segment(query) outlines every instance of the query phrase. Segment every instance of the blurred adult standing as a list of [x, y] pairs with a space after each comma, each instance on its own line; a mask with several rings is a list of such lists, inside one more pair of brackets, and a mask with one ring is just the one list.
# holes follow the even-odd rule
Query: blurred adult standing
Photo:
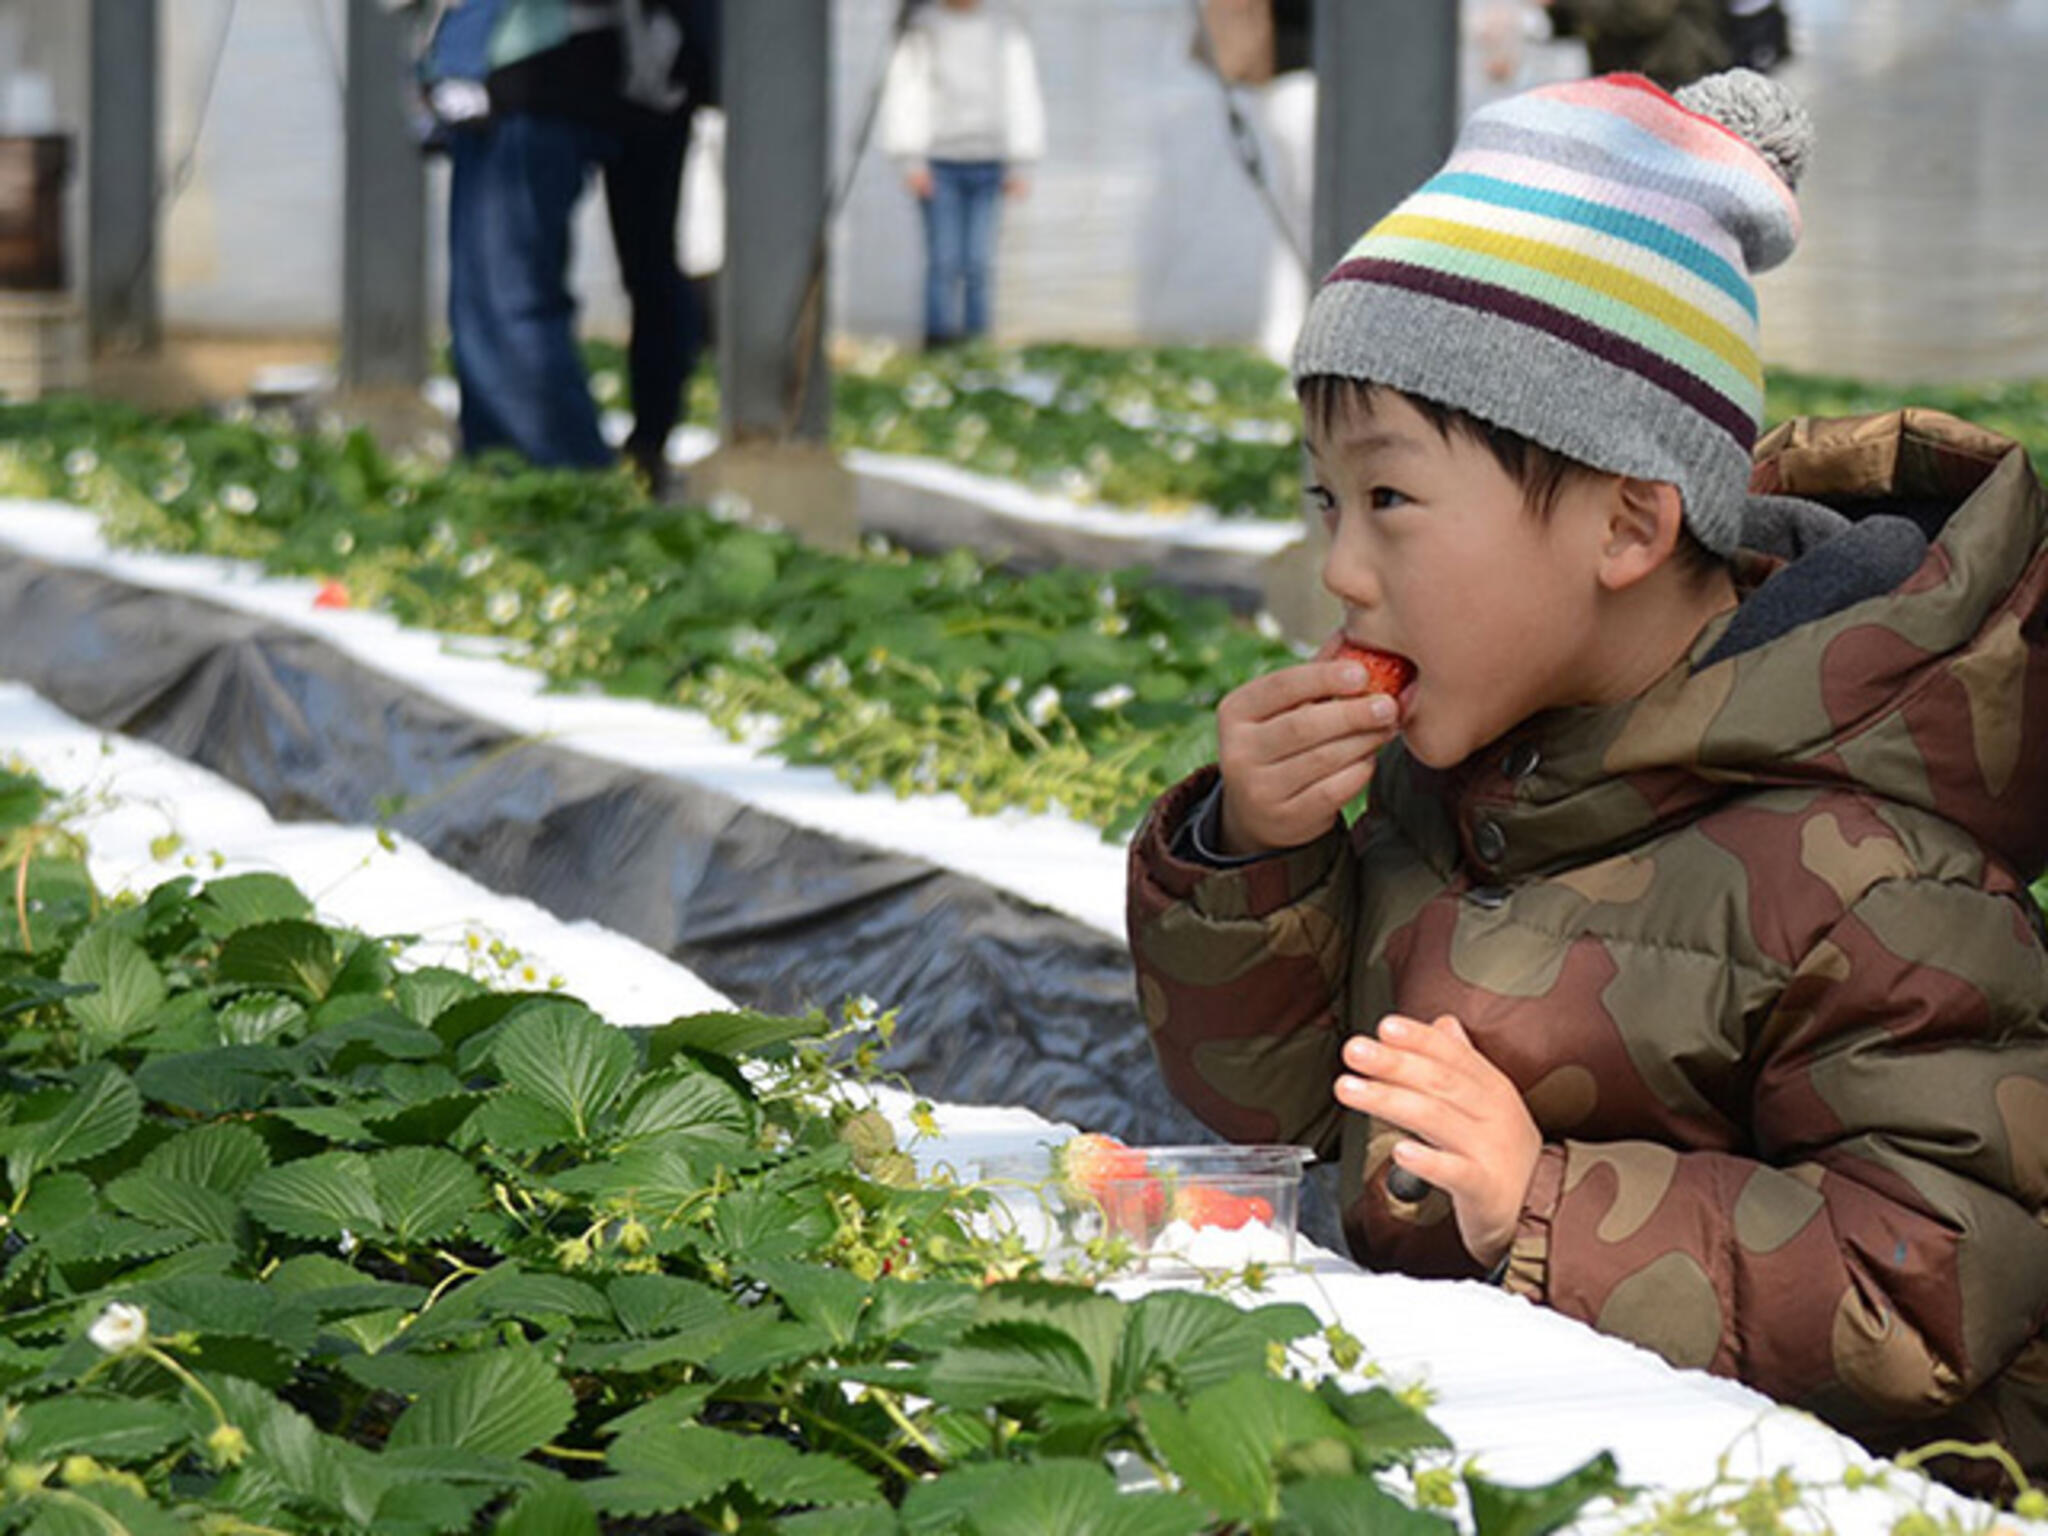
[[603, 177], [609, 220], [622, 283], [631, 307], [628, 370], [635, 418], [624, 453], [657, 497], [671, 488], [665, 444], [683, 409], [685, 393], [704, 350], [708, 332], [707, 310], [700, 292], [682, 272], [677, 249], [681, 188], [697, 110], [718, 105], [723, 9], [721, 0], [623, 0], [624, 104], [618, 153], [605, 163]]
[[1045, 153], [1045, 112], [1034, 49], [1024, 27], [1005, 8], [982, 5], [982, 0], [931, 0], [910, 15], [891, 59], [882, 102], [882, 141], [921, 207], [925, 235], [924, 344], [932, 349], [988, 334], [993, 257], [1000, 197], [1022, 197], [1028, 189], [1027, 169]]
[[465, 455], [508, 449], [542, 467], [600, 468], [615, 460], [599, 425], [576, 335], [576, 301], [569, 287], [572, 217], [594, 171], [621, 151], [623, 114], [620, 0], [429, 0], [435, 15], [421, 69], [436, 142], [450, 154], [448, 326], [460, 394], [460, 439]]

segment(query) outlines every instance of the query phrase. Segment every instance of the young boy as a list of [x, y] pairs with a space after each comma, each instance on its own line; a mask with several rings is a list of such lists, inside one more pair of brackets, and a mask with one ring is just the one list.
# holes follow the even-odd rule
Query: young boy
[[[1932, 411], [1780, 427], [1750, 453], [1763, 406], [1752, 275], [1790, 254], [1809, 126], [1781, 86], [1739, 70], [1670, 96], [1640, 77], [1611, 76], [1528, 92], [1475, 114], [1445, 169], [1364, 236], [1318, 290], [1294, 362], [1341, 631], [1312, 659], [1244, 684], [1218, 707], [1219, 763], [1165, 795], [1132, 845], [1130, 931], [1143, 1008], [1165, 1077], [1179, 1098], [1230, 1139], [1299, 1142], [1336, 1158], [1347, 1238], [1362, 1263], [1426, 1276], [1485, 1277], [1681, 1363], [1735, 1376], [1889, 1450], [1949, 1437], [2002, 1443], [2035, 1478], [2048, 1474], [2048, 964], [2028, 884], [2048, 863], [2048, 501], [2017, 446]], [[1379, 692], [1349, 645], [1404, 656], [1413, 674]], [[1370, 783], [1370, 810], [1347, 832], [1339, 810]]]

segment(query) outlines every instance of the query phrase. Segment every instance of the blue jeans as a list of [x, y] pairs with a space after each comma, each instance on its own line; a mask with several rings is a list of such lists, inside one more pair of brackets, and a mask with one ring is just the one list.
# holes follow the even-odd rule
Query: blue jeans
[[538, 466], [592, 468], [609, 466], [615, 457], [602, 436], [576, 336], [576, 304], [568, 286], [572, 215], [592, 168], [618, 152], [616, 136], [568, 119], [518, 112], [452, 135], [449, 222], [449, 327], [461, 398], [460, 431], [465, 454], [511, 448]]
[[1003, 162], [934, 160], [929, 163], [933, 192], [923, 202], [926, 255], [924, 330], [927, 346], [985, 335], [989, 328], [989, 287], [996, 218], [1005, 172]]

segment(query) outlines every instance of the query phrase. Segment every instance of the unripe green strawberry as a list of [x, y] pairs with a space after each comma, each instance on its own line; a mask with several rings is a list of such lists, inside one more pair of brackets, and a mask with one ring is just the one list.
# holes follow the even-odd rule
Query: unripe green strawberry
[[870, 1171], [877, 1160], [898, 1150], [895, 1133], [889, 1120], [878, 1109], [868, 1108], [853, 1113], [840, 1124], [836, 1132], [836, 1138], [852, 1150], [856, 1166], [863, 1171]]

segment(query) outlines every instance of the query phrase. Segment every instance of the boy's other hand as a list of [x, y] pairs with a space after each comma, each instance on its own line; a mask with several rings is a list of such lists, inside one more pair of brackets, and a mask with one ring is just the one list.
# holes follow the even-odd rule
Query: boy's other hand
[[1476, 1262], [1491, 1269], [1508, 1252], [1542, 1149], [1542, 1136], [1515, 1084], [1478, 1051], [1455, 1016], [1441, 1015], [1431, 1024], [1391, 1014], [1381, 1022], [1376, 1037], [1356, 1036], [1344, 1045], [1342, 1059], [1347, 1072], [1336, 1080], [1335, 1095], [1345, 1105], [1412, 1134], [1393, 1147], [1393, 1161], [1450, 1196], [1462, 1241]]
[[1329, 830], [1342, 808], [1369, 784], [1377, 752], [1395, 735], [1399, 705], [1385, 694], [1369, 694], [1367, 669], [1357, 661], [1337, 658], [1334, 640], [1311, 660], [1252, 679], [1227, 695], [1217, 707], [1219, 758], [1223, 783], [1220, 825], [1224, 853], [1234, 856], [1268, 852], [1309, 843]]
[[931, 171], [926, 166], [920, 165], [911, 168], [904, 173], [905, 184], [914, 197], [921, 201], [928, 200], [932, 197], [934, 190], [934, 183]]

